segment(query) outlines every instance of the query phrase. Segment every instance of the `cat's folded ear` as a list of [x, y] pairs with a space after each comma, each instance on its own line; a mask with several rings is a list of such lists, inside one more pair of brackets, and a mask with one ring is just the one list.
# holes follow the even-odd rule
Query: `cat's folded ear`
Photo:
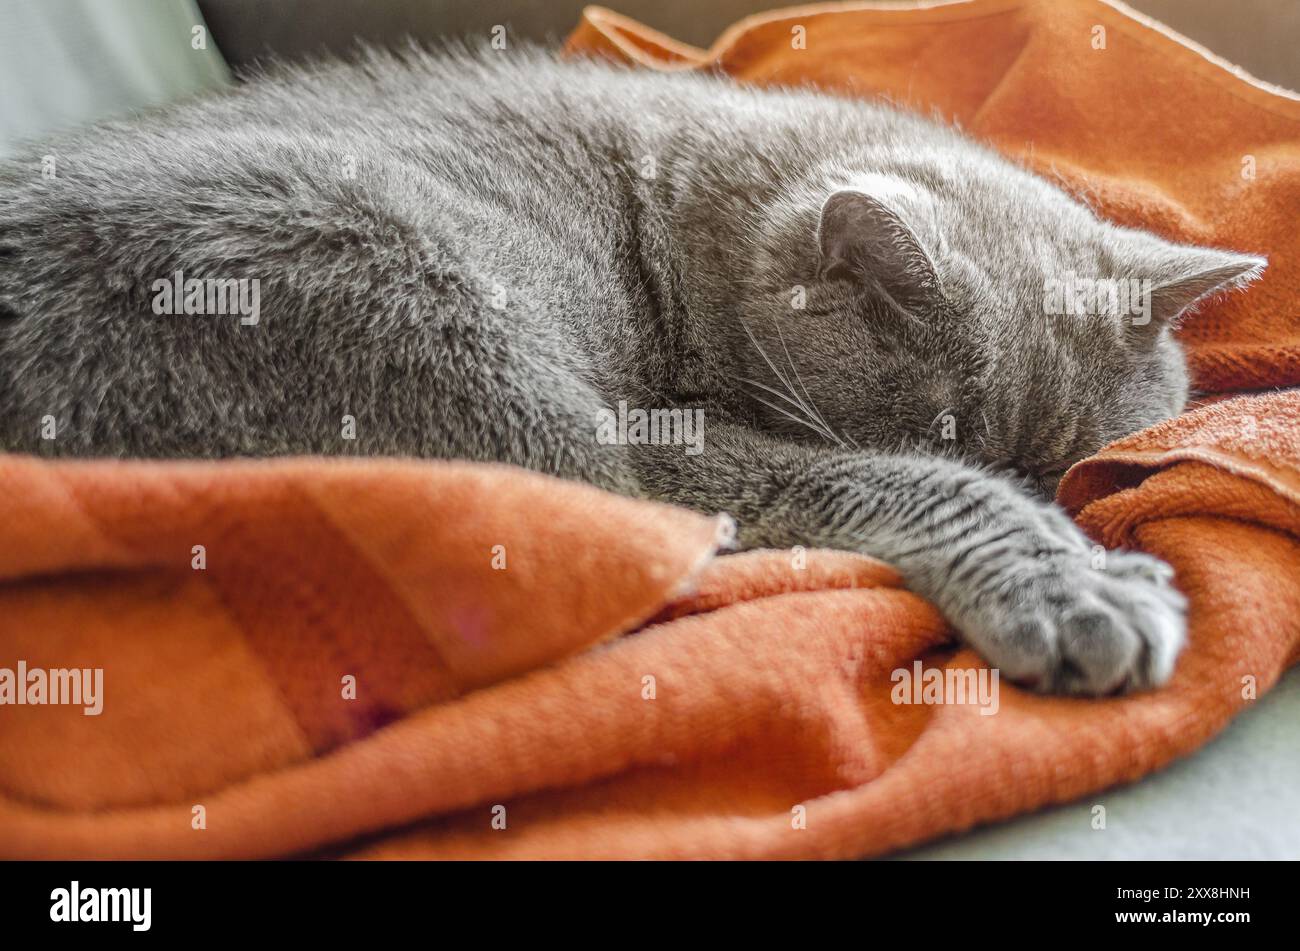
[[1243, 287], [1261, 276], [1268, 262], [1264, 257], [1201, 247], [1166, 244], [1147, 259], [1145, 278], [1150, 294], [1150, 321], [1135, 325], [1135, 333], [1148, 335], [1164, 326], [1175, 325], [1185, 315], [1210, 298]]
[[938, 293], [938, 279], [930, 254], [896, 207], [862, 190], [842, 189], [830, 195], [822, 206], [817, 235], [820, 255], [819, 277], [855, 280], [874, 287], [893, 304], [907, 313], [915, 313]]

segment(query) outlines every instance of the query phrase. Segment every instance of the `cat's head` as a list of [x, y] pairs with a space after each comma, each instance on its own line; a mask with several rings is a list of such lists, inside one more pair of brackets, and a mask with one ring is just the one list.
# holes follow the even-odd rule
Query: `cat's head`
[[1189, 393], [1184, 357], [1171, 330], [1198, 303], [1255, 279], [1267, 263], [1262, 257], [1174, 244], [1148, 233], [1111, 225], [1046, 181], [992, 163], [983, 173], [966, 167], [946, 175], [929, 166], [913, 178], [868, 176], [826, 191], [798, 229], [806, 248], [789, 250], [782, 263], [807, 283], [771, 292], [745, 322], [750, 341], [749, 390], [775, 426], [813, 438], [821, 436], [876, 449], [936, 451], [1015, 472], [1050, 494], [1066, 468], [1110, 442], [1182, 412]]

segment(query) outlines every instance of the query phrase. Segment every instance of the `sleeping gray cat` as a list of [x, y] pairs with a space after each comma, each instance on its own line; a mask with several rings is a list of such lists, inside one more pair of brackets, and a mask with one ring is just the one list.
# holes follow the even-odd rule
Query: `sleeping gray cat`
[[[361, 66], [325, 65], [275, 73], [223, 95], [58, 138], [0, 166], [0, 448], [28, 453], [159, 457], [355, 453], [503, 461], [614, 490], [735, 516], [740, 546], [831, 546], [891, 561], [1003, 675], [1043, 691], [1102, 694], [1157, 685], [1169, 676], [1184, 638], [1183, 602], [1165, 565], [1142, 554], [1113, 552], [1095, 561], [1091, 544], [1058, 508], [1039, 498], [1069, 465], [1117, 438], [1181, 412], [1188, 375], [1170, 327], [1190, 306], [1259, 275], [1262, 258], [1177, 245], [1105, 222], [1060, 190], [949, 129], [886, 107], [803, 91], [757, 91], [703, 76], [648, 74], [589, 63], [560, 64], [538, 50], [366, 55]], [[1051, 307], [1053, 285], [1078, 303], [1076, 279], [1142, 281], [1141, 306]], [[621, 424], [656, 409], [670, 439]], [[692, 446], [671, 439], [698, 412]]]

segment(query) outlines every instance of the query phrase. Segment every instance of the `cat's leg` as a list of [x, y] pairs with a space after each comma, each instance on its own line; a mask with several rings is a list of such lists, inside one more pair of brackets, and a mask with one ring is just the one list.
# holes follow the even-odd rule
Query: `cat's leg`
[[[603, 399], [576, 368], [568, 366], [564, 347], [541, 331], [526, 334], [524, 320], [505, 315], [475, 313], [472, 325], [456, 335], [454, 347], [410, 348], [417, 356], [386, 393], [386, 401], [409, 409], [384, 413], [384, 450], [428, 457], [507, 463], [631, 496], [642, 494], [627, 457], [628, 446], [600, 444], [597, 434], [602, 411], [609, 412]], [[444, 314], [444, 330], [452, 323]]]
[[1171, 585], [1172, 570], [1143, 554], [1115, 552], [1094, 559], [1092, 544], [1060, 509], [1027, 496], [1005, 481], [952, 461], [924, 456], [884, 455], [814, 448], [783, 442], [741, 426], [717, 423], [706, 427], [702, 453], [690, 456], [677, 447], [638, 447], [631, 457], [648, 489], [660, 497], [706, 511], [726, 511], [736, 518], [742, 547], [822, 546], [861, 552], [892, 563], [902, 572], [909, 587], [936, 604], [964, 638], [1007, 677], [1044, 691], [1100, 694], [1159, 685], [1168, 678], [1185, 637], [1184, 599]]

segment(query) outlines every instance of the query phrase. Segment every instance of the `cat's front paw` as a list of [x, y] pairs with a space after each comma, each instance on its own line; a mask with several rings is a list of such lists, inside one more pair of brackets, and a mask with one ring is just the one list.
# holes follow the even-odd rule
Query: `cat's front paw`
[[1001, 571], [996, 588], [983, 594], [955, 621], [970, 642], [1008, 679], [1041, 692], [1092, 695], [1107, 695], [1156, 687], [1168, 680], [1186, 637], [1185, 599], [1172, 584], [1173, 571], [1161, 561], [1139, 553], [1109, 551], [1096, 567], [1086, 551], [1075, 555], [1055, 555], [1045, 560], [1028, 558]]

